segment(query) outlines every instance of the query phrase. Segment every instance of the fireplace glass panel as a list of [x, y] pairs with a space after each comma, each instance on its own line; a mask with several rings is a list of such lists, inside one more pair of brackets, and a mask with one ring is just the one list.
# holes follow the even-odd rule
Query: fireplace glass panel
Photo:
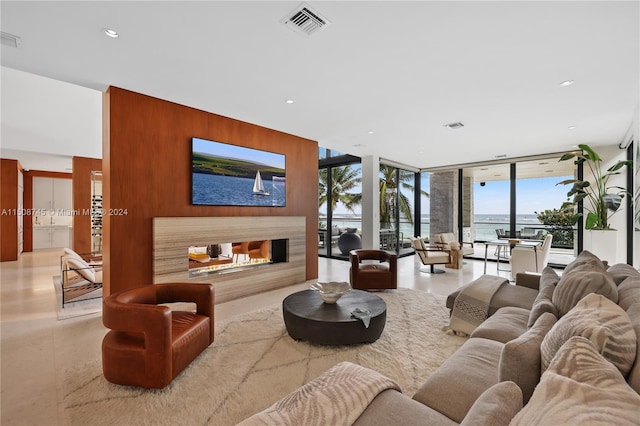
[[188, 248], [189, 277], [217, 273], [225, 273], [287, 261], [288, 239], [279, 239], [277, 240], [262, 240], [212, 244], [204, 246], [192, 246]]

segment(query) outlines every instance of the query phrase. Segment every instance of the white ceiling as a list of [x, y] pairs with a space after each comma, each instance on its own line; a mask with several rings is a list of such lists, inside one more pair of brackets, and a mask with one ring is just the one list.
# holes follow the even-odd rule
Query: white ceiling
[[[419, 168], [493, 160], [496, 156], [519, 157], [572, 149], [576, 144], [611, 145], [620, 143], [633, 121], [639, 101], [640, 10], [638, 1], [497, 2], [423, 1], [309, 1], [309, 5], [331, 22], [312, 36], [297, 35], [279, 22], [301, 2], [244, 1], [62, 2], [1, 1], [1, 31], [21, 37], [21, 49], [2, 47], [2, 66], [93, 89], [87, 99], [74, 101], [74, 96], [45, 97], [40, 102], [80, 103], [73, 108], [91, 112], [95, 95], [112, 85], [319, 141], [319, 145], [359, 156], [374, 155]], [[5, 127], [17, 125], [12, 131], [27, 142], [9, 141], [36, 151], [32, 143], [51, 144], [59, 154], [78, 151], [77, 140], [51, 133], [50, 140], [29, 136], [54, 126], [63, 133], [86, 124], [85, 119], [39, 129], [41, 124], [26, 118], [36, 113], [22, 110], [6, 121], [5, 116], [14, 106], [6, 100], [3, 68], [3, 146], [7, 146]], [[107, 38], [100, 30], [107, 26], [121, 33], [118, 39]], [[453, 131], [442, 125], [460, 120], [465, 125]], [[82, 143], [99, 146], [99, 139], [83, 137]], [[563, 88], [558, 83], [571, 79], [576, 83]]]

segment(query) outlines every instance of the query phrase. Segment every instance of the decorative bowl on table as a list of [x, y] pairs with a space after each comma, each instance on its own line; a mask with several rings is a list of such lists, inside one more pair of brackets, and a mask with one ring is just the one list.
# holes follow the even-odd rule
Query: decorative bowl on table
[[347, 282], [318, 282], [313, 284], [309, 287], [313, 290], [317, 290], [325, 303], [333, 304], [337, 302], [342, 296], [351, 290], [351, 285]]

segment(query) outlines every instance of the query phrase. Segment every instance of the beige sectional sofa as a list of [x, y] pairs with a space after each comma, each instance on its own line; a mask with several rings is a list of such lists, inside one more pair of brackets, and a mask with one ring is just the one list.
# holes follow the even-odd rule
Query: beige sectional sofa
[[[384, 390], [376, 395], [352, 424], [359, 425], [456, 425], [493, 425], [569, 424], [640, 425], [640, 363], [638, 359], [640, 336], [640, 273], [629, 265], [619, 264], [608, 268], [590, 252], [583, 252], [566, 268], [561, 277], [550, 267], [534, 278], [539, 284], [539, 289], [528, 307], [506, 306], [499, 309], [472, 332], [468, 340], [427, 379], [412, 398], [392, 389]], [[311, 399], [304, 404], [315, 404]]]

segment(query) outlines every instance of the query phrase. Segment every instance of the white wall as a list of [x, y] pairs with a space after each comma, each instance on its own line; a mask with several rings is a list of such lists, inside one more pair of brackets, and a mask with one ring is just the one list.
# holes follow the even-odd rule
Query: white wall
[[102, 158], [102, 92], [5, 67], [0, 67], [1, 126], [0, 157], [19, 160], [24, 168], [29, 169], [68, 172], [71, 167], [71, 156], [78, 156], [97, 158]]
[[[612, 258], [608, 258], [609, 264], [618, 263], [626, 263], [626, 246], [627, 242], [626, 231], [626, 222], [627, 214], [634, 214], [628, 211], [625, 198], [622, 205], [618, 211], [611, 217], [610, 222], [611, 227], [617, 230], [615, 249], [616, 253], [615, 260]], [[626, 150], [621, 149], [617, 146], [591, 146], [599, 154], [603, 161], [601, 170], [605, 171], [619, 160], [626, 160]], [[611, 177], [608, 183], [608, 187], [615, 186], [626, 187], [627, 173], [626, 168], [625, 171], [619, 175]], [[584, 230], [585, 234], [583, 249], [598, 253], [598, 248], [589, 246], [589, 239], [586, 234], [589, 230]], [[587, 167], [584, 167], [584, 179], [593, 182], [592, 178]]]

